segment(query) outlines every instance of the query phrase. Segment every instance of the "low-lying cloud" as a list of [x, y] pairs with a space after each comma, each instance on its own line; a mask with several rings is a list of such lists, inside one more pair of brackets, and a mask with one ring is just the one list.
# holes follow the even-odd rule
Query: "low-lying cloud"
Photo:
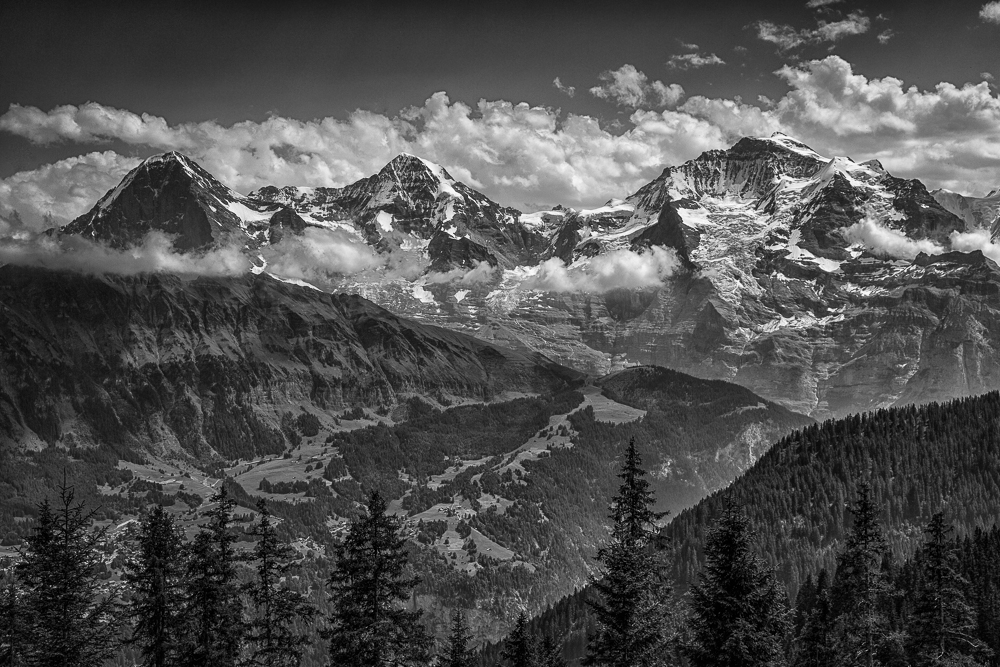
[[472, 269], [467, 269], [458, 267], [446, 272], [429, 272], [426, 277], [427, 282], [433, 284], [456, 283], [460, 285], [473, 285], [488, 282], [495, 276], [496, 269], [487, 262], [483, 261], [474, 261], [474, 265]]
[[149, 233], [139, 245], [124, 250], [120, 250], [73, 235], [58, 236], [40, 235], [0, 238], [0, 265], [36, 266], [56, 270], [67, 270], [92, 275], [108, 274], [133, 275], [144, 273], [165, 273], [181, 275], [221, 277], [239, 275], [248, 271], [251, 265], [247, 257], [237, 248], [220, 248], [201, 253], [180, 253], [173, 249], [171, 239], [163, 233], [154, 231]]
[[619, 288], [645, 288], [660, 286], [665, 279], [671, 276], [680, 264], [673, 250], [654, 246], [647, 252], [639, 253], [628, 250], [617, 250], [586, 260], [575, 266], [566, 266], [560, 258], [552, 258], [539, 265], [537, 272], [522, 283], [521, 287], [528, 290], [564, 293], [570, 292], [603, 293]]
[[902, 232], [888, 227], [873, 219], [868, 218], [849, 227], [843, 231], [843, 235], [849, 242], [862, 244], [875, 255], [899, 259], [914, 259], [919, 253], [932, 254], [939, 254], [945, 250], [938, 244], [928, 239], [911, 239]]
[[371, 248], [343, 231], [310, 227], [305, 229], [301, 235], [287, 234], [276, 244], [263, 248], [261, 254], [267, 263], [267, 271], [278, 276], [306, 281], [326, 281], [341, 276], [354, 274], [379, 267], [384, 263]]

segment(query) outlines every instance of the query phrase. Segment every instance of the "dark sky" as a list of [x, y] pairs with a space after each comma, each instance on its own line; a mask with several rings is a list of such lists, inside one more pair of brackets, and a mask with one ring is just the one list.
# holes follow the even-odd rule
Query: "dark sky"
[[[653, 3], [608, 2], [594, 3], [467, 3], [349, 3], [298, 4], [294, 2], [211, 4], [211, 9], [180, 3], [87, 3], [5, 2], [0, 9], [0, 114], [13, 103], [46, 109], [89, 101], [164, 117], [170, 123], [215, 119], [223, 123], [262, 119], [271, 113], [302, 119], [330, 116], [341, 118], [359, 108], [392, 115], [442, 89], [454, 100], [503, 99], [557, 107], [610, 120], [626, 112], [586, 94], [569, 99], [551, 85], [554, 77], [583, 91], [596, 84], [599, 73], [629, 62], [652, 78], [683, 85], [688, 94], [755, 100], [758, 95], [780, 96], [788, 89], [772, 72], [784, 64], [826, 55], [830, 45], [819, 44], [784, 54], [756, 38], [750, 24], [763, 19], [807, 29], [826, 14], [807, 8], [805, 2], [674, 2], [663, 0]], [[956, 84], [979, 80], [979, 72], [992, 71], [1000, 77], [1000, 33], [976, 20], [981, 2], [849, 2], [830, 5], [830, 19], [860, 10], [873, 21], [871, 32], [837, 42], [835, 51], [869, 77], [893, 76], [924, 89], [946, 80]], [[33, 146], [25, 139], [0, 133], [0, 177], [81, 152], [78, 145]], [[697, 43], [701, 52], [718, 54], [728, 66], [673, 72], [664, 65], [669, 56], [685, 52], [682, 43]], [[887, 28], [896, 34], [885, 46], [875, 36]], [[128, 155], [138, 149], [107, 144]]]

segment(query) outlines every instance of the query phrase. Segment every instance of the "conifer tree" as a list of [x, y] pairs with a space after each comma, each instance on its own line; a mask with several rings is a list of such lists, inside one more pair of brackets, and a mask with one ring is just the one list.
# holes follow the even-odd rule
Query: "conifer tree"
[[555, 638], [551, 635], [545, 633], [538, 651], [538, 667], [567, 667], [567, 661], [564, 655], [563, 642]]
[[206, 513], [208, 520], [189, 546], [186, 580], [186, 613], [188, 620], [187, 635], [183, 653], [183, 664], [189, 667], [234, 667], [240, 655], [245, 632], [243, 614], [244, 610], [236, 566], [246, 558], [236, 548], [236, 534], [231, 524], [235, 504], [224, 487], [210, 499], [216, 505]]
[[591, 604], [597, 624], [596, 634], [588, 640], [585, 664], [613, 667], [647, 667], [666, 664], [670, 655], [671, 614], [670, 609], [671, 588], [667, 580], [662, 550], [658, 548], [656, 522], [665, 515], [653, 511], [654, 500], [633, 439], [628, 444], [618, 477], [621, 481], [618, 493], [613, 499], [610, 518], [614, 521], [610, 542], [599, 550], [598, 559], [603, 566], [601, 575], [592, 580], [598, 597]]
[[772, 667], [785, 664], [783, 640], [791, 625], [785, 591], [775, 578], [774, 574], [754, 552], [748, 520], [740, 508], [729, 506], [706, 540], [706, 563], [697, 583], [690, 591], [690, 615], [687, 621], [686, 636], [681, 647], [693, 667]]
[[504, 645], [500, 655], [501, 660], [504, 667], [538, 667], [536, 644], [534, 638], [529, 631], [527, 614], [523, 609], [519, 614], [512, 631], [504, 640]]
[[23, 557], [16, 567], [18, 579], [22, 582], [24, 594], [22, 610], [25, 665], [44, 667], [97, 667], [114, 654], [118, 646], [122, 622], [121, 608], [114, 591], [98, 577], [97, 566], [101, 562], [99, 548], [105, 537], [105, 530], [92, 530], [93, 512], [87, 512], [82, 503], [74, 504], [74, 490], [64, 482], [59, 488], [59, 498], [54, 508], [46, 498], [39, 507], [37, 524], [27, 539]]
[[[832, 617], [828, 574], [824, 568], [817, 578], [815, 585], [800, 592], [796, 613], [797, 632], [793, 647], [793, 657], [792, 664], [796, 667], [827, 667], [836, 663], [836, 654], [832, 636]], [[811, 575], [806, 581], [812, 582]]]
[[407, 556], [404, 539], [399, 536], [400, 521], [395, 517], [386, 514], [387, 502], [375, 491], [369, 498], [366, 515], [351, 522], [345, 539], [336, 549], [336, 561], [328, 582], [332, 607], [328, 628], [322, 634], [330, 641], [330, 655], [333, 665], [351, 665], [355, 667], [392, 667], [424, 664], [428, 659], [430, 639], [421, 623], [422, 612], [406, 610], [403, 605], [409, 601], [418, 579], [406, 575]]
[[870, 485], [864, 481], [858, 485], [858, 498], [852, 509], [853, 523], [847, 538], [844, 552], [839, 555], [832, 594], [833, 614], [838, 621], [837, 640], [840, 659], [845, 663], [872, 667], [879, 662], [878, 655], [888, 636], [887, 620], [884, 613], [884, 603], [891, 590], [883, 564], [888, 548], [878, 517], [878, 508], [874, 502]]
[[24, 620], [22, 616], [22, 594], [16, 578], [16, 574], [12, 564], [0, 563], [0, 667], [20, 667], [23, 663], [22, 656], [23, 650]]
[[451, 625], [451, 630], [442, 663], [442, 667], [472, 667], [474, 663], [472, 651], [469, 645], [471, 638], [468, 625], [461, 610], [456, 609], [452, 612]]
[[296, 667], [300, 664], [304, 648], [309, 643], [309, 634], [302, 628], [309, 624], [316, 612], [315, 608], [301, 593], [280, 585], [281, 579], [294, 563], [296, 551], [279, 539], [264, 500], [256, 502], [260, 516], [252, 531], [257, 540], [252, 556], [256, 564], [254, 580], [246, 585], [245, 589], [252, 605], [252, 614], [248, 626], [247, 640], [250, 650], [246, 665], [267, 667]]
[[176, 664], [182, 644], [184, 629], [184, 597], [183, 593], [184, 549], [181, 533], [170, 514], [158, 505], [141, 520], [136, 538], [136, 554], [127, 564], [124, 579], [129, 585], [132, 594], [129, 611], [133, 621], [132, 641], [138, 646], [145, 667], [161, 667]]
[[976, 625], [975, 613], [965, 598], [964, 590], [968, 583], [959, 575], [955, 545], [950, 537], [953, 528], [945, 523], [941, 512], [934, 515], [925, 529], [926, 541], [918, 557], [919, 572], [914, 608], [908, 624], [908, 650], [913, 664], [919, 667], [953, 664], [976, 664], [972, 661], [987, 658], [990, 652], [983, 643], [974, 636]]

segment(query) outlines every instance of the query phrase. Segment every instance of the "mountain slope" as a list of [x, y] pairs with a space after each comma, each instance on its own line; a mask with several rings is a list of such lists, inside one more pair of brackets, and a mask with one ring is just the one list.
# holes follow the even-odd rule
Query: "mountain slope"
[[512, 352], [457, 333], [404, 320], [356, 296], [325, 294], [262, 276], [190, 281], [160, 275], [98, 278], [8, 266], [0, 268], [0, 338], [0, 424], [4, 438], [48, 443], [118, 441], [150, 447], [175, 447], [201, 459], [215, 452], [225, 457], [283, 450], [286, 442], [280, 431], [281, 411], [293, 405], [321, 414], [357, 406], [388, 409], [413, 392], [486, 401], [507, 391], [547, 394], [582, 380], [580, 375], [536, 355]]

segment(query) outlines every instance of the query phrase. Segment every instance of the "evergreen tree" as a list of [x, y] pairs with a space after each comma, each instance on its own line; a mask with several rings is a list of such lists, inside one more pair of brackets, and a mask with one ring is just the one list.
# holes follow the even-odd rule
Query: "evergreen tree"
[[687, 621], [686, 636], [681, 648], [693, 667], [754, 667], [785, 665], [783, 640], [791, 625], [785, 592], [772, 572], [754, 552], [748, 520], [740, 509], [730, 505], [706, 540], [706, 564], [697, 584], [690, 591], [690, 615]]
[[216, 505], [206, 513], [208, 521], [189, 546], [186, 579], [186, 614], [188, 623], [186, 640], [183, 652], [183, 663], [188, 667], [234, 667], [240, 655], [245, 632], [243, 616], [244, 611], [237, 574], [237, 565], [246, 559], [235, 547], [236, 535], [231, 523], [235, 504], [224, 487], [210, 499]]
[[883, 564], [888, 547], [878, 518], [878, 509], [873, 500], [870, 486], [866, 482], [858, 485], [858, 498], [852, 510], [853, 524], [847, 538], [844, 552], [838, 558], [832, 597], [833, 613], [838, 622], [837, 641], [840, 658], [845, 664], [869, 667], [879, 663], [878, 655], [889, 636], [888, 625], [883, 608], [891, 589]]
[[406, 576], [407, 556], [404, 539], [399, 536], [400, 521], [395, 517], [386, 514], [387, 502], [375, 491], [369, 498], [366, 516], [352, 521], [344, 541], [336, 547], [336, 560], [329, 581], [332, 609], [329, 619], [329, 628], [322, 634], [330, 641], [330, 654], [333, 665], [350, 665], [354, 667], [384, 667], [422, 664], [427, 661], [430, 640], [421, 623], [422, 612], [405, 610], [402, 606], [409, 601], [418, 579]]
[[114, 654], [118, 646], [122, 622], [121, 608], [114, 591], [98, 577], [98, 566], [101, 562], [99, 548], [105, 537], [105, 530], [92, 530], [93, 512], [87, 512], [82, 503], [74, 504], [74, 490], [64, 482], [59, 488], [59, 500], [54, 508], [46, 498], [39, 507], [37, 524], [27, 539], [22, 559], [16, 566], [18, 579], [23, 583], [22, 625], [26, 665], [45, 667], [97, 667]]
[[12, 564], [6, 565], [0, 569], [0, 667], [20, 667], [23, 663], [22, 657], [23, 651], [23, 642], [22, 638], [26, 630], [23, 624], [21, 591], [16, 578], [16, 574]]
[[244, 587], [252, 604], [252, 616], [248, 626], [247, 639], [250, 649], [247, 665], [273, 667], [296, 667], [300, 664], [304, 648], [309, 643], [309, 633], [299, 628], [309, 624], [317, 610], [301, 593], [280, 585], [281, 579], [294, 563], [296, 551], [278, 538], [265, 501], [261, 499], [256, 503], [261, 516], [251, 532], [257, 539], [252, 557], [256, 563], [256, 578]]
[[132, 594], [129, 611], [134, 623], [132, 640], [138, 645], [145, 667], [165, 667], [176, 663], [182, 644], [184, 629], [184, 598], [183, 594], [184, 552], [182, 536], [171, 515], [158, 505], [141, 520], [136, 538], [136, 554], [127, 564], [124, 579], [129, 585]]
[[792, 649], [792, 664], [796, 667], [826, 667], [835, 664], [836, 658], [835, 646], [832, 637], [832, 618], [828, 575], [825, 569], [820, 572], [813, 587], [811, 576], [807, 579], [808, 585], [804, 586], [798, 597], [796, 611], [796, 636]]
[[522, 610], [519, 614], [512, 631], [504, 640], [504, 644], [500, 656], [502, 663], [505, 667], [538, 667], [536, 644], [534, 638], [528, 628], [528, 618], [526, 612]]
[[919, 667], [958, 664], [971, 664], [988, 656], [989, 652], [985, 645], [974, 636], [976, 625], [975, 613], [965, 598], [964, 590], [968, 583], [959, 575], [956, 547], [950, 537], [953, 528], [945, 523], [941, 512], [934, 515], [925, 529], [927, 539], [918, 557], [919, 572], [914, 608], [908, 624], [908, 650], [913, 664]]
[[567, 661], [564, 656], [563, 641], [555, 639], [551, 634], [544, 635], [538, 651], [538, 667], [567, 667]]
[[591, 603], [598, 629], [588, 642], [585, 664], [615, 667], [644, 667], [666, 664], [669, 658], [671, 615], [669, 605], [672, 591], [666, 577], [662, 550], [657, 548], [657, 521], [664, 515], [653, 511], [654, 500], [633, 439], [629, 442], [618, 478], [622, 479], [617, 496], [613, 498], [611, 518], [614, 522], [610, 542], [599, 550], [598, 559], [604, 568], [601, 576], [592, 580], [598, 598]]
[[441, 662], [442, 667], [472, 667], [474, 660], [472, 651], [469, 645], [471, 638], [468, 627], [463, 613], [457, 609], [452, 612], [452, 625], [445, 653]]

